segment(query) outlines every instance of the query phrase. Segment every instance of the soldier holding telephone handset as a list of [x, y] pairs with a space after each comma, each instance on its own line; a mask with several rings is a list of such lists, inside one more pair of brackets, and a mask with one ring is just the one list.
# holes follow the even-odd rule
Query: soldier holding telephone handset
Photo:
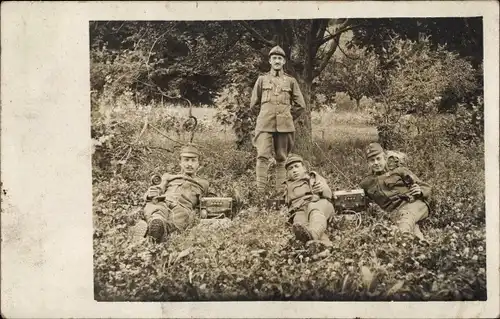
[[285, 163], [285, 167], [287, 171], [287, 179], [283, 184], [286, 206], [293, 222], [293, 231], [297, 239], [304, 242], [308, 242], [312, 240], [317, 240], [330, 245], [330, 240], [325, 232], [327, 228], [327, 221], [334, 213], [334, 208], [330, 201], [332, 198], [332, 192], [325, 179], [316, 172], [307, 170], [303, 160], [299, 155], [291, 154], [287, 159]]
[[366, 196], [387, 212], [391, 213], [401, 231], [411, 233], [422, 239], [423, 237], [417, 223], [428, 216], [429, 212], [428, 200], [430, 199], [431, 191], [431, 186], [420, 179], [406, 167], [399, 165], [396, 155], [393, 159], [393, 154], [385, 151], [379, 143], [373, 143], [368, 146], [366, 153], [367, 162], [372, 174], [364, 179], [359, 185], [365, 192]]
[[175, 231], [181, 231], [186, 229], [193, 224], [197, 212], [200, 206], [201, 199], [208, 194], [209, 182], [205, 179], [197, 175], [197, 171], [200, 165], [199, 160], [200, 154], [197, 148], [193, 145], [188, 145], [183, 147], [180, 153], [180, 163], [181, 171], [177, 174], [166, 173], [161, 176], [154, 176], [151, 182], [153, 185], [149, 187], [144, 197], [146, 204], [143, 210], [145, 221], [142, 221], [142, 225], [147, 224], [147, 227], [139, 227], [140, 221], [136, 226], [135, 235], [141, 237], [148, 236], [159, 242], [163, 240], [171, 233]]
[[146, 203], [143, 209], [144, 220], [139, 220], [132, 230], [132, 235], [136, 238], [151, 237], [158, 242], [164, 241], [171, 232], [184, 230], [193, 225], [196, 215], [202, 219], [208, 219], [233, 217], [240, 203], [237, 195], [232, 197], [218, 197], [209, 191], [209, 181], [197, 175], [200, 164], [199, 159], [200, 153], [194, 145], [190, 144], [182, 148], [180, 154], [180, 163], [181, 171], [177, 174], [166, 173], [162, 175], [154, 175], [151, 179], [151, 185], [144, 196]]

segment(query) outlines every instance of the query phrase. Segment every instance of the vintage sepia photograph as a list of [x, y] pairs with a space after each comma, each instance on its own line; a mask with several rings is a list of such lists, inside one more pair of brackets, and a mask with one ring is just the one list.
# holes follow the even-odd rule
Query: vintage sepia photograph
[[32, 2], [10, 1], [1, 3], [0, 106], [0, 228], [0, 317], [12, 318], [498, 318], [500, 293], [499, 104], [499, 3], [492, 1], [131, 1]]
[[469, 17], [276, 19], [272, 20], [93, 20], [89, 22], [90, 99], [92, 154], [93, 281], [95, 301], [487, 301], [486, 255], [492, 247], [486, 247], [483, 17]]

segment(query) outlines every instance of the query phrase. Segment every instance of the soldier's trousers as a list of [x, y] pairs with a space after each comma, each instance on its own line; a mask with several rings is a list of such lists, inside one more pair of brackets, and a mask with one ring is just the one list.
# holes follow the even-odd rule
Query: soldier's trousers
[[170, 231], [177, 230], [184, 230], [192, 224], [194, 220], [194, 213], [189, 209], [177, 204], [169, 202], [161, 201], [157, 203], [149, 202], [145, 205], [144, 212], [145, 217], [147, 222], [153, 219], [158, 219], [162, 220], [166, 229]]
[[257, 188], [260, 190], [264, 190], [267, 183], [267, 174], [269, 159], [273, 157], [273, 149], [274, 151], [274, 157], [276, 161], [276, 189], [281, 191], [282, 184], [286, 178], [285, 161], [294, 146], [294, 132], [285, 133], [277, 132], [259, 132], [254, 136], [253, 144], [257, 150], [256, 174]]
[[296, 211], [293, 220], [293, 224], [301, 224], [307, 227], [311, 233], [314, 240], [320, 240], [323, 236], [327, 228], [327, 221], [334, 213], [334, 209], [332, 203], [325, 199], [320, 199], [317, 201], [311, 202], [303, 207], [303, 209]]
[[400, 230], [404, 232], [409, 232], [413, 234], [420, 231], [416, 229], [418, 227], [417, 222], [427, 217], [429, 212], [428, 207], [426, 203], [420, 200], [417, 200], [413, 202], [409, 202], [405, 203], [396, 210], [394, 218], [397, 225]]

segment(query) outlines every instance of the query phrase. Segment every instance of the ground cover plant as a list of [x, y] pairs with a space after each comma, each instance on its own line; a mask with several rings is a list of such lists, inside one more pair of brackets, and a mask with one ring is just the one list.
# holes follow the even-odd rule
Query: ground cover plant
[[[332, 219], [328, 233], [333, 243], [332, 248], [316, 244], [307, 246], [294, 241], [284, 213], [256, 208], [253, 191], [255, 151], [249, 148], [236, 149], [233, 142], [237, 139], [230, 129], [217, 123], [214, 108], [194, 108], [193, 113], [200, 121], [194, 141], [202, 147], [203, 156], [200, 174], [212, 181], [212, 190], [221, 195], [233, 195], [236, 191], [243, 200], [243, 207], [233, 221], [223, 220], [212, 222], [200, 221], [190, 230], [173, 236], [168, 243], [132, 242], [127, 233], [142, 202], [142, 195], [149, 185], [150, 175], [177, 169], [176, 140], [186, 141], [190, 137], [182, 128], [182, 122], [187, 116], [187, 109], [172, 107], [138, 107], [124, 100], [105, 111], [93, 113], [93, 138], [95, 143], [93, 161], [94, 279], [95, 298], [102, 301], [209, 300], [486, 300], [486, 265], [483, 143], [460, 143], [453, 128], [465, 120], [459, 116], [439, 116], [415, 117], [404, 125], [419, 129], [401, 130], [408, 133], [393, 140], [394, 147], [407, 153], [410, 159], [409, 166], [414, 172], [433, 186], [432, 213], [420, 226], [428, 241], [423, 242], [403, 235], [393, 229], [388, 217], [377, 211], [365, 212], [358, 223], [337, 218]], [[377, 130], [367, 112], [349, 113], [330, 109], [312, 114], [314, 144], [313, 151], [308, 157], [309, 165], [326, 177], [332, 189], [352, 189], [367, 173], [363, 158], [363, 149], [369, 142], [378, 140]]]
[[[90, 23], [90, 72], [93, 152], [94, 282], [96, 300], [485, 300], [486, 285], [484, 129], [482, 17], [471, 18], [306, 19], [300, 20], [217, 21], [95, 21]], [[297, 78], [306, 103], [306, 110], [297, 121], [296, 146], [310, 167], [326, 177], [332, 189], [354, 189], [367, 173], [363, 151], [370, 141], [379, 141], [385, 148], [403, 151], [409, 156], [408, 168], [433, 186], [430, 216], [420, 224], [427, 241], [417, 241], [394, 230], [387, 214], [373, 208], [353, 221], [333, 218], [328, 232], [334, 246], [302, 245], [294, 241], [285, 216], [279, 212], [259, 208], [254, 188], [255, 152], [251, 140], [257, 114], [248, 107], [253, 86], [258, 75], [269, 71], [268, 51], [279, 44], [288, 56], [284, 71]], [[232, 221], [201, 221], [186, 233], [174, 235], [168, 243], [132, 242], [127, 234], [143, 204], [142, 198], [152, 175], [177, 170], [178, 148], [193, 137], [203, 153], [199, 174], [211, 181], [213, 192], [221, 196], [233, 196], [241, 199], [241, 211]], [[193, 136], [186, 121], [190, 111], [199, 121]]]

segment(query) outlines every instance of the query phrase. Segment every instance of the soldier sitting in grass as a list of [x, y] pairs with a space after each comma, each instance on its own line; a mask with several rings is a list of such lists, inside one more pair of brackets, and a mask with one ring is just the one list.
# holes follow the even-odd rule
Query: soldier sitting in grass
[[366, 154], [368, 165], [372, 172], [372, 174], [364, 179], [359, 185], [365, 192], [368, 198], [385, 211], [390, 213], [397, 226], [401, 231], [410, 233], [422, 239], [424, 239], [417, 222], [427, 217], [429, 212], [428, 202], [431, 192], [431, 186], [421, 180], [407, 168], [404, 165], [405, 158], [404, 154], [398, 152], [392, 151], [385, 152], [379, 143], [373, 143], [368, 146]]
[[[161, 181], [159, 185], [151, 186], [145, 194], [145, 198], [147, 202], [144, 208], [144, 215], [147, 226], [142, 222], [144, 231], [138, 237], [142, 237], [146, 235], [151, 237], [157, 241], [162, 241], [170, 233], [187, 229], [193, 223], [196, 209], [200, 203], [200, 198], [204, 196], [208, 193], [209, 181], [195, 175], [200, 165], [199, 160], [200, 153], [196, 147], [189, 145], [181, 149], [180, 158], [180, 164], [181, 170], [179, 174], [174, 174], [166, 173], [161, 177]], [[138, 236], [137, 229], [135, 236]]]
[[292, 154], [287, 159], [285, 163], [285, 167], [287, 171], [287, 179], [284, 184], [285, 196], [285, 201], [288, 208], [288, 212], [292, 215], [293, 221], [293, 231], [297, 239], [303, 242], [308, 242], [312, 240], [317, 240], [327, 244], [330, 242], [326, 233], [327, 225], [327, 221], [334, 213], [333, 204], [329, 201], [332, 197], [332, 192], [325, 179], [317, 173], [313, 171], [308, 172], [303, 160], [300, 156]]

